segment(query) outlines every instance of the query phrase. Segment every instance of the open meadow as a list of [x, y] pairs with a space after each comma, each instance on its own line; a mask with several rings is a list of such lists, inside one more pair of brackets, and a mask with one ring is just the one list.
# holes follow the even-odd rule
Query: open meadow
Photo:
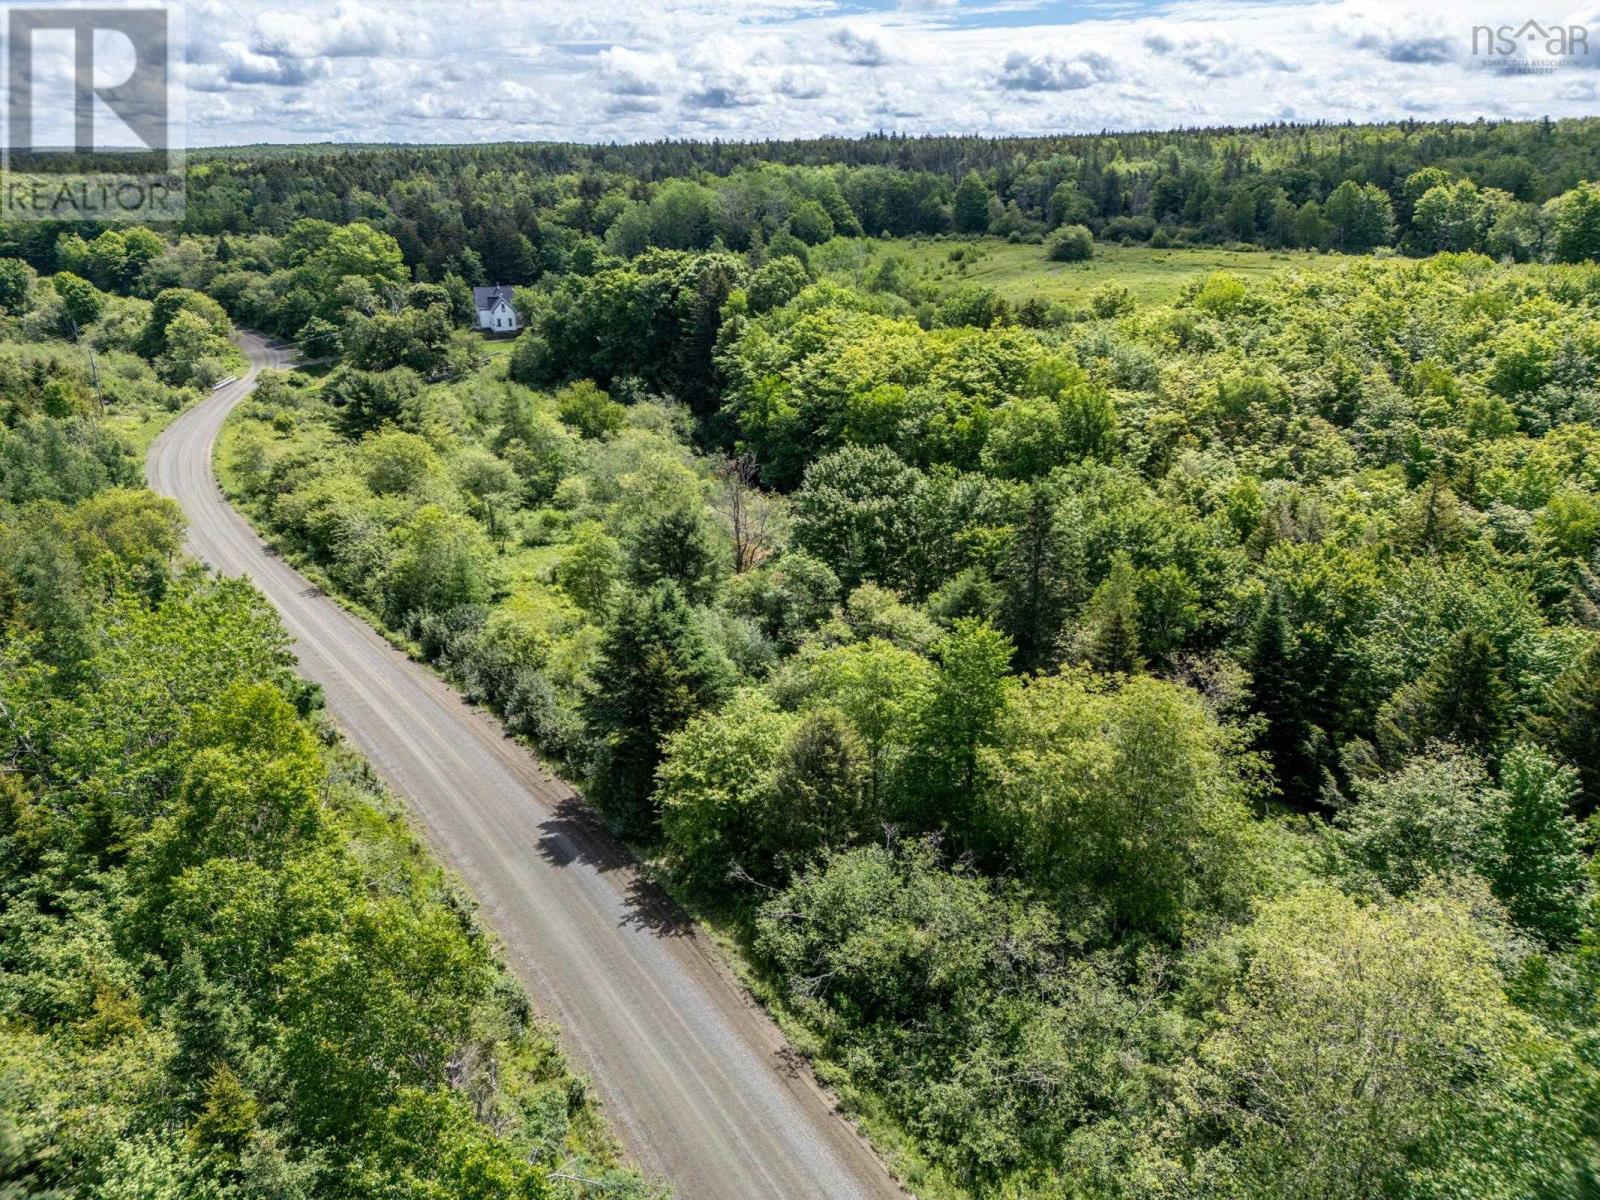
[[1212, 246], [1160, 248], [1097, 242], [1092, 260], [1075, 263], [1049, 261], [1043, 245], [984, 237], [964, 239], [927, 238], [869, 239], [837, 239], [815, 254], [822, 272], [842, 283], [859, 284], [888, 257], [901, 259], [907, 280], [945, 292], [964, 287], [990, 287], [1015, 305], [1034, 298], [1073, 305], [1085, 304], [1096, 291], [1110, 284], [1127, 288], [1135, 303], [1169, 303], [1178, 299], [1184, 287], [1222, 270], [1246, 280], [1292, 271], [1319, 272], [1335, 269], [1355, 256], [1297, 250], [1238, 250]]

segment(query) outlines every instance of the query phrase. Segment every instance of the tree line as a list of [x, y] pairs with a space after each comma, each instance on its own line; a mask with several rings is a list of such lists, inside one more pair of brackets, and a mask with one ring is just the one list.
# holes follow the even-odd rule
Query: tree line
[[[1551, 210], [1547, 205], [1600, 174], [1593, 119], [1562, 121], [1283, 126], [1023, 139], [881, 137], [769, 143], [661, 143], [602, 147], [535, 143], [464, 147], [274, 148], [200, 154], [190, 171], [185, 232], [206, 237], [288, 234], [297, 221], [364, 222], [395, 238], [412, 273], [427, 281], [526, 283], [584, 268], [599, 249], [630, 257], [645, 248], [750, 250], [753, 245], [809, 246], [836, 236], [895, 236], [985, 233], [1032, 241], [1063, 225], [1083, 224], [1101, 238], [1158, 244], [1238, 243], [1356, 251], [1391, 245], [1411, 254], [1481, 249], [1495, 257], [1585, 259], [1595, 251], [1591, 194]], [[63, 225], [10, 226], [0, 248], [47, 272], [72, 267], [55, 256]]]

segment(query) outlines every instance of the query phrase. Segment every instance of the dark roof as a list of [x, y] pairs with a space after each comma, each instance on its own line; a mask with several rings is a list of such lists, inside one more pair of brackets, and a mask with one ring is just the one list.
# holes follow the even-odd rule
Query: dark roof
[[513, 290], [510, 285], [496, 284], [490, 286], [476, 287], [472, 289], [476, 309], [481, 311], [492, 308], [497, 301], [503, 298], [508, 305], [512, 305], [513, 299]]

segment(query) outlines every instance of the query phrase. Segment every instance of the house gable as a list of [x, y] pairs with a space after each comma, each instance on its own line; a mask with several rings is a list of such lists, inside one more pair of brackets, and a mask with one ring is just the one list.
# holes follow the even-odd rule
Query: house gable
[[520, 318], [511, 303], [511, 290], [507, 285], [497, 285], [473, 288], [478, 328], [493, 331], [514, 331], [520, 327]]

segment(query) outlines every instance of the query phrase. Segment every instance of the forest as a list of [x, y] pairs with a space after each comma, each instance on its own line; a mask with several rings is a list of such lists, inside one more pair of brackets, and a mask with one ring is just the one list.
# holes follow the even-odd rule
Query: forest
[[[225, 491], [288, 559], [483, 705], [569, 779], [692, 914], [718, 933], [751, 989], [905, 1183], [920, 1197], [1590, 1197], [1600, 1174], [1600, 189], [1593, 121], [1458, 126], [1294, 127], [1012, 141], [901, 139], [756, 145], [318, 149], [205, 155], [183, 232], [5, 230], [0, 263], [0, 618], [4, 623], [0, 1013], [0, 1176], [121, 1195], [537, 1196], [645, 1194], [460, 898], [288, 669], [281, 630], [253, 593], [182, 563], [177, 512], [138, 488], [135, 450], [161, 420], [238, 367], [230, 324], [293, 339], [302, 365], [266, 374], [226, 428], [218, 459]], [[1032, 248], [1040, 272], [1126, 242], [1179, 256], [1202, 243], [1255, 249], [1263, 271], [1200, 270], [1160, 301], [1109, 282], [1083, 303], [1011, 299], [962, 279], [960, 264], [992, 243]], [[470, 285], [511, 282], [527, 328], [513, 341], [471, 334]], [[903, 245], [948, 265], [948, 279], [907, 271]]]
[[[229, 239], [266, 232], [284, 238], [299, 221], [364, 222], [396, 239], [416, 281], [521, 284], [589, 270], [601, 252], [631, 257], [646, 247], [797, 255], [831, 237], [984, 234], [1035, 242], [1064, 226], [1081, 224], [1104, 241], [1155, 245], [1244, 244], [1362, 252], [1392, 246], [1408, 254], [1481, 250], [1497, 258], [1589, 258], [1593, 242], [1559, 241], [1545, 205], [1600, 175], [1595, 118], [1540, 122], [1406, 123], [1374, 126], [1308, 125], [1024, 139], [885, 136], [783, 143], [669, 142], [603, 146], [527, 144], [448, 147], [262, 147], [196, 152], [189, 173], [186, 233]], [[60, 236], [76, 229], [43, 221], [0, 228], [0, 252], [24, 258], [40, 271], [83, 271], [57, 255]], [[274, 328], [289, 332], [305, 319], [304, 297], [277, 290]], [[271, 266], [243, 253], [235, 270], [273, 274]]]

